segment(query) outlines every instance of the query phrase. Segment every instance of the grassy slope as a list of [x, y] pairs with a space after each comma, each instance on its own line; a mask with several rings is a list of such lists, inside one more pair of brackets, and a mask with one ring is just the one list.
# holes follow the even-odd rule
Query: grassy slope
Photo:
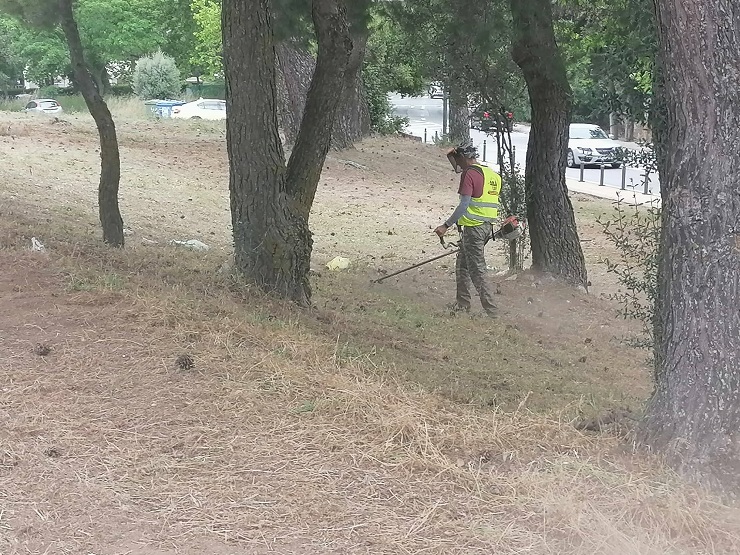
[[[228, 254], [228, 208], [221, 128], [136, 122], [120, 123], [127, 172], [122, 195], [128, 223], [134, 231], [124, 252], [100, 247], [94, 209], [95, 160], [93, 127], [83, 118], [59, 126], [23, 116], [0, 116], [18, 131], [1, 139], [0, 242], [0, 339], [0, 418], [0, 552], [224, 553], [736, 553], [737, 514], [676, 479], [655, 459], [631, 453], [622, 428], [599, 434], [577, 432], [570, 420], [616, 407], [638, 408], [650, 391], [643, 353], [626, 348], [617, 338], [632, 328], [614, 319], [614, 307], [597, 295], [585, 296], [529, 279], [499, 283], [503, 321], [495, 325], [479, 317], [450, 318], [443, 308], [452, 291], [452, 277], [442, 264], [387, 284], [368, 286], [377, 265], [398, 266], [422, 256], [423, 235], [413, 235], [430, 212], [447, 210], [449, 187], [431, 188], [416, 217], [395, 218], [384, 204], [405, 193], [400, 182], [385, 195], [381, 185], [402, 180], [410, 157], [425, 180], [446, 179], [432, 150], [401, 142], [369, 141], [352, 156], [368, 170], [347, 169], [331, 159], [313, 221], [317, 236], [317, 264], [338, 252], [359, 261], [348, 275], [322, 271], [315, 283], [317, 309], [305, 313], [256, 293], [219, 269]], [[605, 252], [592, 219], [607, 207], [584, 198], [575, 202], [590, 262]], [[203, 255], [166, 247], [166, 239], [198, 237], [217, 248]], [[614, 287], [595, 265], [591, 272], [597, 294]], [[44, 240], [49, 253], [26, 252], [32, 234]], [[174, 360], [186, 352], [194, 357], [195, 369], [180, 370]], [[52, 347], [49, 356], [33, 354], [38, 342]], [[27, 154], [49, 143], [53, 148], [34, 158]], [[394, 253], [390, 263], [379, 259], [378, 252]], [[388, 164], [388, 149], [399, 163]]]

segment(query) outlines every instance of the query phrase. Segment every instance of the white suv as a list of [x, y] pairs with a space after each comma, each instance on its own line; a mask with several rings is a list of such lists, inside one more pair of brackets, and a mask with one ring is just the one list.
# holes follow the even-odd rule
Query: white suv
[[609, 165], [615, 168], [620, 167], [621, 162], [615, 159], [616, 149], [621, 147], [620, 143], [613, 140], [597, 125], [587, 124], [571, 124], [569, 131], [569, 141], [567, 157], [567, 166], [573, 168], [582, 165]]

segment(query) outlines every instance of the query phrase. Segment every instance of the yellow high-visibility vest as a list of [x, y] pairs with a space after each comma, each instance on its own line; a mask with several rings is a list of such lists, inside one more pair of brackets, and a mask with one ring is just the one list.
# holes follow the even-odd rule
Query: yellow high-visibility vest
[[468, 227], [480, 226], [484, 223], [490, 223], [498, 219], [499, 200], [502, 184], [501, 177], [489, 167], [476, 164], [470, 167], [481, 171], [484, 178], [484, 185], [482, 195], [477, 198], [472, 198], [466, 213], [457, 221], [458, 225]]

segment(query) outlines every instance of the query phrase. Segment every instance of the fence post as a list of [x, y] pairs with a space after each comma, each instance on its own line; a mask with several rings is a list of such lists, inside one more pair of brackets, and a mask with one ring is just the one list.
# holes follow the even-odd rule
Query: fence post
[[601, 162], [600, 169], [600, 181], [599, 185], [602, 186], [604, 186], [604, 179], [605, 165], [602, 163]]
[[626, 181], [627, 167], [626, 163], [623, 162], [622, 169], [622, 173], [621, 190], [625, 190], [626, 188]]
[[644, 192], [645, 196], [650, 194], [649, 189], [649, 184], [650, 180], [649, 176], [649, 172], [646, 171], [644, 185]]
[[[512, 148], [512, 163], [515, 167], [516, 163], [516, 147], [512, 145], [511, 150]], [[513, 171], [513, 168], [512, 169]]]
[[580, 175], [579, 182], [584, 182], [584, 169], [585, 167], [583, 162], [581, 159], [580, 164]]
[[482, 157], [483, 162], [486, 162], [486, 156], [487, 142], [484, 138], [483, 145], [483, 159]]
[[438, 141], [438, 131], [435, 131], [435, 143], [439, 142]]
[[425, 127], [424, 132], [424, 142], [426, 145], [427, 141], [427, 130]]

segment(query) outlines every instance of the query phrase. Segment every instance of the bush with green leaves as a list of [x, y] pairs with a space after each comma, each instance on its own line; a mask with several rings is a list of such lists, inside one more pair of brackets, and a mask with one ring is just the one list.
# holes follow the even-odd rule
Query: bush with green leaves
[[636, 319], [643, 324], [642, 334], [630, 341], [634, 345], [650, 349], [654, 348], [654, 331], [656, 323], [656, 314], [655, 307], [658, 291], [658, 271], [660, 259], [661, 209], [659, 201], [656, 199], [647, 204], [641, 204], [636, 201], [629, 203], [620, 195], [615, 203], [614, 218], [607, 220], [598, 219], [608, 240], [616, 247], [618, 254], [616, 259], [605, 258], [601, 261], [607, 265], [607, 271], [616, 275], [620, 289], [609, 297], [620, 305], [619, 314], [624, 318]]
[[[658, 170], [656, 153], [653, 143], [646, 141], [639, 141], [640, 149], [630, 149], [622, 147], [615, 148], [615, 158], [628, 166], [642, 168], [644, 172], [642, 187], [644, 187], [646, 193], [650, 190], [651, 176], [656, 174]], [[633, 187], [638, 186], [633, 183]]]
[[[512, 165], [504, 159], [501, 165], [502, 186], [500, 194], [500, 202], [504, 212], [502, 216], [507, 217], [512, 215], [525, 219], [527, 212], [525, 190], [525, 176], [519, 164]], [[525, 226], [525, 234], [514, 241], [508, 242], [503, 240], [502, 245], [510, 271], [515, 272], [522, 271], [524, 263], [531, 251], [529, 242], [527, 239]]]
[[180, 95], [182, 87], [179, 71], [173, 58], [158, 51], [151, 55], [142, 57], [138, 60], [133, 74], [132, 87], [136, 95], [143, 100], [173, 98]]

